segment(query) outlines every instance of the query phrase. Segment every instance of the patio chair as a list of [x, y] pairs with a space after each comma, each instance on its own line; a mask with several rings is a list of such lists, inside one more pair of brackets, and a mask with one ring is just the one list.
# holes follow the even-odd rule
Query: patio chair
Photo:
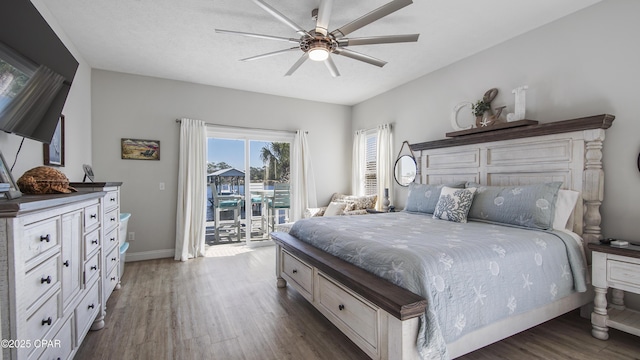
[[278, 216], [279, 210], [286, 210], [285, 221], [287, 223], [288, 215], [288, 211], [290, 208], [290, 183], [275, 183], [274, 186], [274, 190], [272, 202], [270, 203], [271, 217], [271, 226], [272, 232], [277, 222], [276, 217]]
[[[241, 196], [234, 195], [230, 196], [222, 196], [218, 194], [215, 184], [210, 184], [212, 193], [214, 213], [215, 229], [215, 238], [218, 243], [220, 240], [220, 231], [222, 228], [229, 229], [235, 229], [238, 241], [241, 241], [241, 232], [240, 230], [241, 226], [240, 221], [241, 213], [241, 209], [243, 201]], [[232, 220], [221, 220], [221, 212], [233, 211], [233, 215]]]

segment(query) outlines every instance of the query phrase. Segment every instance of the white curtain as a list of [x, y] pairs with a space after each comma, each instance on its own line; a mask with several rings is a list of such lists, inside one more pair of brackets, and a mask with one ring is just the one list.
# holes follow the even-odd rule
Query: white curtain
[[377, 172], [377, 178], [378, 200], [376, 206], [377, 210], [382, 210], [384, 197], [385, 193], [385, 189], [389, 189], [389, 193], [392, 194], [392, 165], [393, 167], [392, 158], [392, 131], [390, 123], [377, 126], [377, 162], [376, 166]]
[[306, 132], [298, 130], [294, 137], [291, 162], [291, 200], [290, 221], [296, 221], [302, 218], [305, 210], [310, 207], [313, 208], [317, 207], [317, 202], [315, 182], [315, 178], [312, 167], [309, 147]]
[[206, 183], [206, 126], [203, 121], [190, 119], [181, 119], [180, 136], [180, 147], [178, 177], [178, 193], [176, 226], [176, 239], [175, 260], [185, 261], [189, 259], [204, 255], [207, 192]]
[[366, 138], [365, 130], [359, 130], [355, 132], [353, 139], [352, 166], [352, 194], [357, 195], [365, 195], [365, 166]]

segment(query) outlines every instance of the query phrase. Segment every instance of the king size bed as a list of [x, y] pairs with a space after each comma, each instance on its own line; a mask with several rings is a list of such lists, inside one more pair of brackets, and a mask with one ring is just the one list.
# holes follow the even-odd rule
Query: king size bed
[[[411, 184], [405, 211], [370, 215], [303, 219], [295, 223], [288, 233], [272, 233], [277, 248], [276, 274], [279, 288], [290, 284], [367, 354], [374, 359], [443, 359], [457, 357], [590, 303], [593, 297], [590, 287], [589, 257], [585, 242], [597, 242], [601, 237], [599, 208], [603, 198], [602, 146], [605, 129], [611, 126], [614, 117], [609, 114], [490, 132], [412, 145], [418, 159], [420, 184]], [[467, 206], [461, 219], [456, 212]]]

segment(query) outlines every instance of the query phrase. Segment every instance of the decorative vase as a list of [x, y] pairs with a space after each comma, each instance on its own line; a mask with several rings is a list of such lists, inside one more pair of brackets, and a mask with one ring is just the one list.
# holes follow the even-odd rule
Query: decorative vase
[[386, 188], [384, 190], [384, 198], [382, 202], [383, 208], [383, 209], [385, 212], [389, 211], [390, 200], [389, 199], [389, 190], [390, 189]]

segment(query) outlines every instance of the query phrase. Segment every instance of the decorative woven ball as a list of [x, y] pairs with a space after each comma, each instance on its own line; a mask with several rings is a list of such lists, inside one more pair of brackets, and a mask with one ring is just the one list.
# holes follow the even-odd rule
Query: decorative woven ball
[[22, 192], [28, 194], [44, 194], [69, 193], [77, 191], [76, 189], [70, 186], [68, 178], [60, 171], [50, 167], [44, 166], [39, 166], [25, 172], [18, 180], [17, 184], [21, 191]]

